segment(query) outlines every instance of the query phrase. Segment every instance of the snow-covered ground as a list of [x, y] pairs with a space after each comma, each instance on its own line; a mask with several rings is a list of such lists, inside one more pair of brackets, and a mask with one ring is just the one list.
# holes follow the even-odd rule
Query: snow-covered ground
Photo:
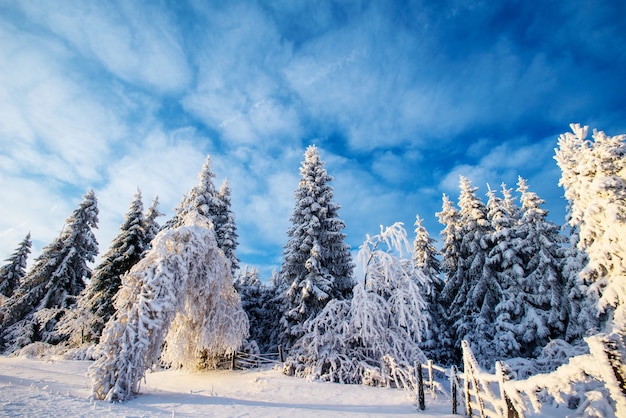
[[286, 376], [276, 370], [214, 371], [193, 374], [179, 371], [163, 371], [148, 373], [139, 396], [125, 403], [112, 403], [90, 400], [90, 382], [86, 374], [91, 361], [45, 361], [16, 357], [0, 356], [0, 416], [57, 417], [288, 417], [390, 417], [394, 416], [451, 417], [450, 402], [444, 398], [433, 400], [427, 395], [427, 411], [418, 411], [410, 395], [402, 390], [317, 382]]

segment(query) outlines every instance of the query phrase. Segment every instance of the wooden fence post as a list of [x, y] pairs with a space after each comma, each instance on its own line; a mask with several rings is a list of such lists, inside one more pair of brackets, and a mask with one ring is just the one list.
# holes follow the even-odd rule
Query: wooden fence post
[[508, 418], [518, 418], [519, 416], [510, 399], [507, 395], [505, 390], [504, 385], [507, 379], [504, 373], [502, 363], [498, 360], [495, 365], [496, 369], [496, 373], [500, 389], [500, 395], [502, 399], [501, 410], [502, 410], [502, 414]]
[[452, 398], [452, 414], [457, 414], [457, 408], [458, 404], [457, 399], [457, 370], [456, 366], [453, 365], [451, 368], [450, 377], [450, 390]]
[[232, 355], [231, 364], [231, 370], [235, 370], [236, 366], [236, 351], [233, 351]]
[[428, 365], [429, 381], [429, 385], [432, 398], [433, 397], [435, 396], [434, 377], [433, 362], [432, 360], [428, 360]]
[[469, 360], [465, 358], [466, 354], [464, 349], [464, 386], [465, 402], [466, 414], [468, 417], [472, 417], [471, 397], [470, 390], [470, 382], [472, 373], [471, 368], [469, 364]]
[[285, 359], [284, 357], [284, 353], [282, 347], [282, 345], [279, 345], [278, 348], [278, 350], [280, 361], [284, 363]]
[[424, 382], [423, 381], [422, 365], [419, 361], [415, 361], [414, 364], [416, 376], [416, 380], [418, 395], [418, 399], [420, 411], [425, 409]]

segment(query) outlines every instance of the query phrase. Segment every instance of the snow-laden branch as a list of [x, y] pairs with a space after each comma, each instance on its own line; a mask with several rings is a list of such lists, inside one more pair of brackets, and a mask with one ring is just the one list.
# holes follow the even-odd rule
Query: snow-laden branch
[[210, 357], [235, 350], [248, 334], [248, 322], [237, 293], [233, 288], [229, 262], [217, 247], [212, 224], [204, 217], [194, 211], [187, 215], [182, 226], [158, 234], [145, 258], [123, 277], [122, 286], [116, 297], [115, 303], [117, 312], [104, 329], [102, 341], [98, 347], [98, 359], [90, 368], [93, 396], [98, 399], [115, 400], [125, 400], [138, 393], [141, 380], [146, 370], [158, 361], [165, 344], [162, 359], [175, 367], [193, 368], [198, 366], [201, 357]]

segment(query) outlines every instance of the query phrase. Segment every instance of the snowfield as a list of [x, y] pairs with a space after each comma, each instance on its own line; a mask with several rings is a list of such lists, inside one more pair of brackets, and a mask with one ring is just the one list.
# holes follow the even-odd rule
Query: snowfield
[[[125, 403], [112, 403], [90, 399], [90, 383], [87, 373], [90, 361], [44, 361], [25, 358], [0, 356], [0, 416], [48, 417], [53, 415], [65, 417], [288, 417], [374, 417], [414, 416], [418, 413], [414, 401], [408, 393], [403, 390], [318, 382], [286, 376], [279, 371], [270, 369], [241, 371], [222, 370], [193, 373], [178, 371], [161, 371], [148, 373], [142, 385], [141, 395]], [[426, 411], [420, 411], [420, 417], [452, 417], [449, 400], [443, 398], [432, 401], [428, 395]]]

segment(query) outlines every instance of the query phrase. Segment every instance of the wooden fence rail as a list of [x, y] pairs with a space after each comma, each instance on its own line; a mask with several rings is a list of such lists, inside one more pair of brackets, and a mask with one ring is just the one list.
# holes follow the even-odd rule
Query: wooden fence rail
[[230, 360], [230, 369], [233, 370], [237, 369], [239, 370], [262, 367], [284, 362], [285, 358], [284, 353], [280, 345], [277, 352], [273, 353], [256, 354], [237, 351], [232, 354]]

